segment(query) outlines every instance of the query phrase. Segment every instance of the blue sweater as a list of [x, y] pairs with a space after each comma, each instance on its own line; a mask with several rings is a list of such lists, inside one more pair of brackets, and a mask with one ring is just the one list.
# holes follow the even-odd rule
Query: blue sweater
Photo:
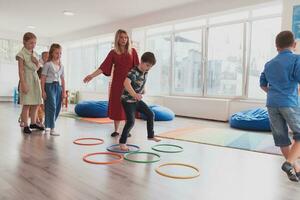
[[281, 51], [277, 56], [265, 64], [264, 70], [261, 74], [260, 79], [260, 86], [268, 87], [267, 98], [267, 106], [272, 107], [295, 107], [299, 106], [298, 103], [298, 85], [300, 82], [300, 56], [292, 53], [292, 51], [286, 49]]

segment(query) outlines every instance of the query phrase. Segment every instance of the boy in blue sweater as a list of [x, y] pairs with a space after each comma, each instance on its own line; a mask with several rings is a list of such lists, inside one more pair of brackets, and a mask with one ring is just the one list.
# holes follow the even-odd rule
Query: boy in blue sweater
[[[276, 44], [278, 55], [264, 65], [265, 66], [260, 78], [260, 86], [267, 94], [267, 105], [273, 137], [276, 146], [280, 147], [282, 153], [286, 160], [282, 165], [282, 169], [291, 181], [299, 182], [300, 176], [300, 167], [296, 160], [300, 157], [300, 110], [298, 96], [298, 85], [300, 82], [300, 56], [292, 53], [292, 51], [296, 45], [293, 33], [289, 31], [281, 31], [276, 37]], [[288, 133], [288, 125], [293, 132], [294, 144], [291, 143]]]

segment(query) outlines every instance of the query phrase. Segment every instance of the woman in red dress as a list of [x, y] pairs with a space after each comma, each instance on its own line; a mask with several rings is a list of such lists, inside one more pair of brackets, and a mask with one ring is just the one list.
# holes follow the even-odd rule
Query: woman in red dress
[[108, 115], [110, 119], [114, 120], [114, 125], [115, 131], [110, 135], [113, 137], [119, 135], [118, 128], [119, 130], [120, 121], [125, 120], [126, 118], [121, 102], [120, 98], [124, 88], [123, 84], [126, 77], [128, 73], [133, 67], [138, 65], [139, 61], [137, 53], [135, 49], [131, 47], [131, 43], [127, 33], [125, 30], [119, 29], [115, 35], [114, 49], [110, 51], [106, 58], [97, 70], [92, 73], [84, 78], [84, 83], [87, 83], [97, 76], [103, 73], [105, 76], [109, 76], [112, 74], [112, 70], [114, 67], [112, 82], [109, 97]]

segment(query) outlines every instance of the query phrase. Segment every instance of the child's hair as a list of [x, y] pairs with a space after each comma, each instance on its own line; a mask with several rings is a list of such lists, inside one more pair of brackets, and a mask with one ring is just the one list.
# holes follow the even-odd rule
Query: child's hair
[[31, 39], [37, 39], [37, 38], [34, 33], [28, 32], [26, 32], [23, 37], [23, 43], [24, 43], [30, 40]]
[[47, 52], [49, 51], [46, 51], [42, 52], [41, 56], [45, 56], [43, 55], [49, 53]]
[[146, 52], [142, 55], [141, 60], [142, 62], [147, 63], [154, 65], [156, 64], [156, 59], [153, 53], [151, 52]]
[[276, 47], [281, 49], [288, 48], [292, 46], [293, 46], [293, 45], [295, 41], [294, 34], [290, 31], [283, 31], [279, 33], [276, 37]]
[[48, 62], [52, 60], [53, 58], [53, 54], [52, 56], [53, 52], [57, 49], [61, 49], [61, 46], [59, 44], [55, 43], [53, 43], [50, 48], [49, 53], [49, 55]]
[[114, 48], [117, 53], [120, 53], [121, 52], [119, 44], [119, 38], [121, 34], [126, 34], [128, 38], [128, 40], [126, 46], [125, 46], [127, 53], [131, 54], [131, 42], [127, 32], [124, 30], [122, 29], [120, 29], [115, 33]]

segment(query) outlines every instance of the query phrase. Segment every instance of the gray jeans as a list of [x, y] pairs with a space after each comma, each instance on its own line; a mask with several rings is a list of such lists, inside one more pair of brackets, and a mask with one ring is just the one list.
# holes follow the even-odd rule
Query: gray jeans
[[275, 143], [276, 146], [283, 147], [291, 145], [291, 141], [288, 134], [288, 125], [290, 128], [293, 132], [293, 139], [299, 142], [300, 138], [300, 107], [277, 107], [279, 108], [272, 107], [268, 107], [268, 111], [269, 115], [271, 128], [273, 136]]

